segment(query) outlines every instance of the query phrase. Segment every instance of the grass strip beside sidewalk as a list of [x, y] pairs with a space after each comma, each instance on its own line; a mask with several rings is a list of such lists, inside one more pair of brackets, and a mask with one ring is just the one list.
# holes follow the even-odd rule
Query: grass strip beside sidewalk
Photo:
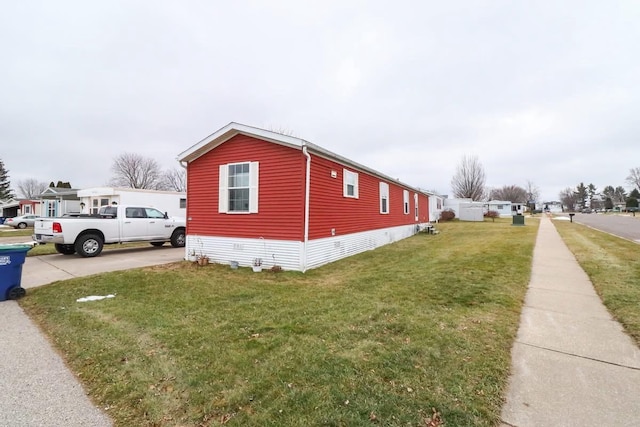
[[566, 221], [554, 221], [557, 230], [583, 269], [589, 277], [607, 309], [623, 326], [627, 333], [632, 336], [636, 343], [640, 345], [640, 246], [636, 243], [596, 230], [580, 224]]
[[[510, 368], [510, 351], [518, 326], [521, 306], [529, 279], [533, 248], [538, 222], [530, 220], [525, 227], [513, 227], [505, 219], [493, 222], [439, 224], [440, 235], [420, 235], [307, 272], [253, 273], [250, 268], [232, 270], [222, 265], [197, 266], [188, 262], [69, 280], [31, 290], [20, 305], [41, 325], [86, 387], [93, 400], [121, 426], [236, 425], [240, 426], [379, 425], [391, 426], [424, 426], [435, 408], [448, 426], [491, 426], [497, 424]], [[81, 296], [113, 294], [117, 297], [89, 303], [76, 303]]]

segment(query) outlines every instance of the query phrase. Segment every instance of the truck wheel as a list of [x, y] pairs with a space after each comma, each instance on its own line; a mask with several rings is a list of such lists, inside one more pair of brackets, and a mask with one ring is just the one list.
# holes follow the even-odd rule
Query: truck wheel
[[102, 240], [99, 236], [91, 234], [86, 234], [79, 237], [76, 241], [75, 245], [75, 249], [78, 254], [83, 257], [93, 257], [97, 256], [101, 253], [104, 244]]
[[76, 250], [74, 246], [75, 245], [67, 244], [55, 244], [55, 248], [58, 253], [65, 255], [71, 255], [75, 254]]
[[185, 237], [185, 230], [183, 229], [178, 229], [173, 232], [173, 233], [171, 237], [171, 245], [174, 247], [184, 247], [185, 245], [186, 238]]
[[165, 242], [151, 242], [150, 244], [155, 247], [159, 247], [163, 246]]

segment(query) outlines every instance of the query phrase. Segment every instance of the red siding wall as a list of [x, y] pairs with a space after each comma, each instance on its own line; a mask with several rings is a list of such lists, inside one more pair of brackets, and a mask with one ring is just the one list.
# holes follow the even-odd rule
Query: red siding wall
[[[306, 159], [301, 150], [294, 149], [242, 135], [237, 135], [194, 161], [188, 165], [187, 198], [187, 223], [187, 233], [200, 235], [291, 240], [302, 241], [304, 233], [304, 198]], [[258, 214], [218, 214], [219, 165], [224, 163], [259, 161], [259, 185]]]
[[[343, 197], [343, 171], [345, 167], [335, 162], [312, 154], [311, 169], [311, 184], [309, 238], [314, 239], [332, 236], [332, 229], [335, 229], [335, 235], [342, 235], [370, 230], [410, 224], [415, 224], [419, 222], [428, 222], [428, 197], [419, 194], [418, 202], [419, 210], [419, 221], [415, 220], [414, 190], [409, 192], [410, 209], [408, 214], [404, 215], [404, 207], [403, 188], [392, 181], [386, 181], [389, 185], [389, 214], [380, 214], [380, 199], [379, 184], [382, 179], [351, 168], [346, 168], [359, 174], [359, 199]], [[331, 177], [332, 170], [337, 173], [336, 179]]]

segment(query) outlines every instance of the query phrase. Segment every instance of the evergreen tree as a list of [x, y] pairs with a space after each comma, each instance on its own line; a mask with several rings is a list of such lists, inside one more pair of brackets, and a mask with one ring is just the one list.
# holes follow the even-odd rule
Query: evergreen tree
[[610, 210], [614, 208], [613, 202], [611, 197], [606, 197], [604, 205], [605, 205], [605, 209]]
[[588, 190], [586, 186], [581, 182], [576, 188], [574, 192], [576, 199], [577, 204], [582, 208], [586, 207], [586, 202], [588, 195]]
[[11, 187], [9, 179], [8, 170], [6, 170], [3, 162], [0, 158], [0, 200], [6, 200], [14, 197]]
[[49, 184], [49, 187], [52, 188], [67, 188], [71, 189], [72, 188], [70, 182], [64, 182], [60, 180], [59, 180], [56, 185], [52, 180]]

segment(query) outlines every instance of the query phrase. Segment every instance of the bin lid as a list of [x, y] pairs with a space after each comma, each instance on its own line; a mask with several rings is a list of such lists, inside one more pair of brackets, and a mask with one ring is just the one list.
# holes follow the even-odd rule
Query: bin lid
[[31, 243], [9, 243], [7, 244], [0, 244], [0, 251], [27, 251], [33, 248], [33, 244]]

